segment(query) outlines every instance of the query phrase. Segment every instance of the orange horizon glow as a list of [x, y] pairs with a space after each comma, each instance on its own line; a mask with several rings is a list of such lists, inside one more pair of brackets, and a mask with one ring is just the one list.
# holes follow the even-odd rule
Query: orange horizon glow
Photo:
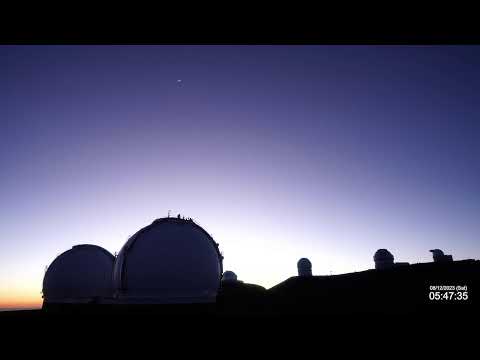
[[5, 294], [0, 294], [0, 310], [21, 309], [32, 309], [41, 308], [43, 300], [41, 295], [28, 293], [24, 293], [18, 294], [19, 293]]
[[40, 309], [42, 306], [42, 301], [20, 301], [16, 300], [18, 301], [6, 302], [0, 302], [0, 311], [4, 310], [23, 309]]

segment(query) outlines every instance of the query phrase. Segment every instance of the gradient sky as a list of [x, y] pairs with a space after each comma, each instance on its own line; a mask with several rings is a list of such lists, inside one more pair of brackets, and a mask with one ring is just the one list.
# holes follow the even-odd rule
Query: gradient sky
[[429, 249], [440, 248], [457, 259], [480, 258], [480, 46], [0, 46], [0, 308], [40, 305], [43, 273], [57, 255], [79, 243], [93, 243], [117, 253], [128, 237], [157, 218], [166, 216], [169, 210], [194, 219], [220, 243], [226, 270], [234, 270], [241, 280], [270, 287], [296, 274], [296, 261], [303, 256], [311, 258], [314, 274], [335, 274], [372, 268], [375, 249], [388, 248], [398, 261], [419, 262], [431, 261]]

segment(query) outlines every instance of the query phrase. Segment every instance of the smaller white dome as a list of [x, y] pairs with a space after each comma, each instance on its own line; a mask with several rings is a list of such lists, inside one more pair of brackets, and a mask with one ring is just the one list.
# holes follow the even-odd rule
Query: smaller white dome
[[222, 280], [224, 282], [236, 282], [238, 281], [237, 276], [233, 271], [226, 271], [223, 273]]
[[80, 303], [93, 301], [97, 299], [112, 297], [113, 293], [112, 284], [112, 274], [114, 262], [114, 256], [104, 249], [96, 245], [85, 244], [75, 246], [71, 249], [59, 255], [50, 265], [45, 274], [43, 282], [43, 291], [44, 300], [48, 303]]
[[302, 276], [304, 277], [308, 276], [312, 276], [312, 264], [309, 259], [305, 258], [302, 258], [297, 262], [298, 276]]

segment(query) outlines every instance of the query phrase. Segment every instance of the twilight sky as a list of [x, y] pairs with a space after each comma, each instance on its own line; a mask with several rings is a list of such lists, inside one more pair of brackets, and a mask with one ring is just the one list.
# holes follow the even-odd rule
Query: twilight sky
[[128, 237], [157, 218], [166, 216], [169, 210], [194, 219], [220, 243], [226, 270], [234, 270], [241, 280], [270, 287], [296, 273], [296, 261], [303, 256], [311, 258], [315, 275], [365, 270], [373, 267], [373, 254], [377, 248], [388, 248], [398, 261], [419, 262], [431, 261], [429, 249], [440, 248], [457, 259], [480, 258], [480, 55], [480, 46], [0, 46], [0, 308], [40, 305], [43, 273], [57, 255], [79, 243], [93, 243], [117, 253]]

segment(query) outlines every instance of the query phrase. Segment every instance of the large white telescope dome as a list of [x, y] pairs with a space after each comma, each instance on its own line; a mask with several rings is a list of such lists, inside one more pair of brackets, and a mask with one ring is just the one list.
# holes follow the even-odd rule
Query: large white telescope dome
[[218, 245], [206, 231], [191, 220], [170, 217], [155, 220], [151, 225], [145, 227], [132, 236], [123, 247], [119, 253], [114, 266], [114, 286], [117, 300], [121, 303], [148, 303], [152, 304], [173, 303], [192, 303], [215, 302], [223, 271], [222, 262], [223, 258], [218, 249]]
[[43, 282], [43, 296], [46, 303], [79, 303], [90, 302], [101, 298], [112, 297], [113, 293], [112, 280], [112, 274], [114, 263], [114, 256], [106, 250], [101, 247], [94, 245], [85, 244], [75, 246], [71, 249], [59, 255], [51, 264], [46, 271]]

